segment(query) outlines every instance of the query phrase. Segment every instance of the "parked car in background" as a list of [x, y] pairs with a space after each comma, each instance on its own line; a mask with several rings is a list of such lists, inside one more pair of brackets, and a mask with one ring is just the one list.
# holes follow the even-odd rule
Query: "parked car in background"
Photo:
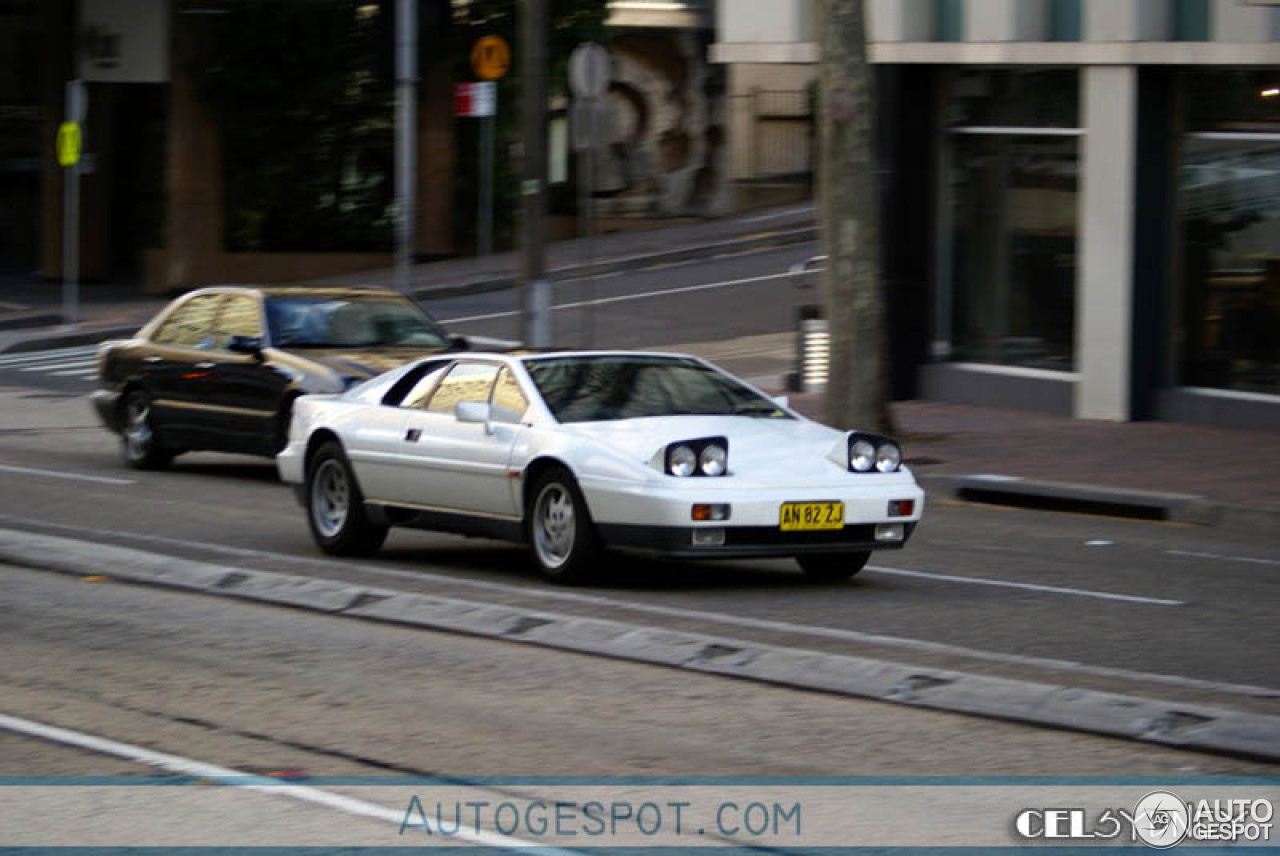
[[902, 462], [901, 448], [890, 438], [834, 429], [814, 422], [705, 361], [690, 356], [624, 352], [509, 354], [469, 353], [429, 357], [339, 395], [304, 396], [296, 402], [287, 445], [276, 459], [282, 479], [296, 486], [315, 541], [326, 552], [343, 556], [376, 552], [391, 526], [399, 525], [526, 542], [542, 571], [556, 581], [579, 581], [599, 571], [598, 555], [605, 547], [679, 558], [795, 557], [806, 574], [823, 581], [850, 577], [863, 568], [873, 550], [902, 548], [921, 516], [924, 494]]
[[183, 451], [211, 450], [273, 456], [283, 447], [294, 399], [306, 393], [336, 393], [387, 370], [427, 355], [467, 347], [466, 340], [451, 336], [417, 304], [397, 292], [374, 287], [225, 287], [202, 288], [176, 299], [130, 339], [105, 342], [98, 348], [99, 388], [90, 398], [105, 427], [120, 434], [123, 460], [134, 468], [162, 468]]

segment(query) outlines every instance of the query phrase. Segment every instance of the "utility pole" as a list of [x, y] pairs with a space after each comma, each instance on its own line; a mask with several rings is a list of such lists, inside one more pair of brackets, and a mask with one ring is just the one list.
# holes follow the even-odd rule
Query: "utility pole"
[[522, 287], [523, 341], [528, 347], [543, 348], [551, 346], [551, 287], [545, 273], [545, 234], [547, 159], [547, 0], [522, 0], [521, 42], [523, 58], [523, 179], [521, 190], [523, 201], [523, 283]]
[[824, 301], [830, 334], [830, 369], [826, 392], [826, 418], [833, 426], [888, 433], [892, 426], [887, 405], [886, 315], [881, 277], [878, 175], [874, 141], [875, 115], [874, 83], [867, 57], [863, 0], [818, 0], [821, 50], [819, 180], [822, 241], [828, 260], [822, 276]]
[[395, 279], [398, 291], [407, 294], [411, 291], [411, 271], [416, 212], [416, 108], [418, 73], [418, 45], [417, 0], [398, 0], [397, 8], [395, 44], [396, 48], [396, 153], [395, 172], [397, 217], [396, 228]]

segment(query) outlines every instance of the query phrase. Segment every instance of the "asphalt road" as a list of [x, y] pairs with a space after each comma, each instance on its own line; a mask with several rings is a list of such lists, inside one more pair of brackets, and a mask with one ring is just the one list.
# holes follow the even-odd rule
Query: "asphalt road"
[[[339, 619], [302, 612], [0, 566], [0, 651], [2, 713], [42, 726], [73, 730], [75, 738], [106, 738], [136, 753], [158, 752], [247, 775], [307, 777], [438, 776], [473, 785], [491, 798], [502, 798], [505, 788], [482, 776], [1011, 776], [1137, 776], [1274, 775], [1273, 767], [1114, 740], [828, 696], [498, 642]], [[191, 817], [163, 810], [173, 791], [152, 791], [146, 800], [122, 807], [104, 790], [77, 806], [74, 824], [53, 791], [19, 812], [24, 794], [10, 781], [0, 789], [0, 846], [64, 839], [81, 846], [124, 840], [154, 845], [181, 831], [179, 841], [227, 844], [253, 829], [283, 825], [281, 835], [354, 834], [363, 845], [404, 845], [384, 826], [344, 815], [342, 806], [281, 806], [268, 795], [251, 794], [228, 806], [235, 824], [218, 828], [196, 810], [204, 803], [230, 800], [224, 789], [199, 789], [184, 802]], [[0, 730], [0, 776], [135, 776], [175, 771]], [[1006, 813], [993, 826], [1007, 827]]]
[[1278, 639], [1275, 620], [1280, 545], [1274, 533], [1230, 534], [1215, 529], [945, 503], [931, 503], [912, 543], [903, 551], [878, 554], [863, 575], [843, 585], [817, 587], [805, 583], [790, 560], [703, 564], [615, 561], [605, 582], [590, 590], [564, 590], [541, 581], [519, 547], [419, 532], [395, 531], [380, 557], [358, 563], [327, 560], [311, 544], [302, 513], [268, 461], [207, 454], [183, 456], [169, 473], [127, 471], [118, 462], [114, 438], [96, 426], [83, 397], [13, 389], [0, 393], [0, 526], [128, 546], [183, 557], [595, 616], [787, 645], [1276, 713], [1280, 689], [1274, 666]]

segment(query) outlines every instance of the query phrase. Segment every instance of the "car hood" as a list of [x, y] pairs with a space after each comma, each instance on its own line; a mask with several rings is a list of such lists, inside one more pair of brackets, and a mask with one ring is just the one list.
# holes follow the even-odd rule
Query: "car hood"
[[689, 415], [584, 423], [569, 423], [563, 427], [580, 436], [610, 447], [636, 461], [647, 464], [670, 443], [720, 436], [728, 438], [730, 474], [746, 476], [770, 474], [775, 479], [780, 472], [800, 478], [845, 472], [840, 463], [846, 434], [819, 423], [797, 419], [778, 419], [741, 416], [707, 416]]

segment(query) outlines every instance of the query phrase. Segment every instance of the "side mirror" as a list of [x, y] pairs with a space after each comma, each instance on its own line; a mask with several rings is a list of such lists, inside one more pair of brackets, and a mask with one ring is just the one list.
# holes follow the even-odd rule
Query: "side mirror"
[[466, 351], [471, 349], [471, 345], [469, 340], [466, 336], [455, 334], [449, 336], [449, 350]]
[[226, 346], [227, 350], [233, 353], [253, 356], [259, 360], [263, 359], [262, 351], [263, 343], [261, 337], [243, 336], [231, 336]]
[[789, 408], [789, 396], [782, 395], [780, 396], [774, 396], [771, 400], [780, 407], [785, 408]]
[[464, 401], [457, 404], [454, 410], [455, 419], [462, 423], [484, 424], [488, 433], [492, 433], [491, 418], [491, 408], [489, 404], [484, 402]]

